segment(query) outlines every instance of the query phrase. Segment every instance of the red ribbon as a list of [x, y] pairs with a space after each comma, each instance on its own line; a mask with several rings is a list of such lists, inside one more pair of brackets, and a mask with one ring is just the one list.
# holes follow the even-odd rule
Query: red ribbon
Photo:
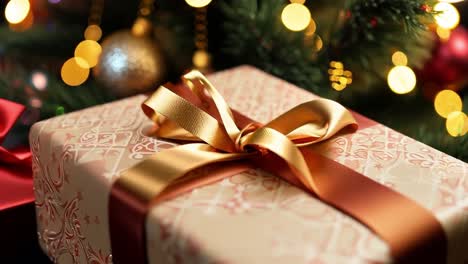
[[[21, 147], [10, 150], [0, 146], [0, 211], [26, 204], [34, 201], [33, 186], [31, 164], [31, 153], [29, 148], [25, 147]], [[22, 105], [2, 99], [0, 99], [0, 144], [3, 142], [6, 136], [17, 120], [25, 109]]]

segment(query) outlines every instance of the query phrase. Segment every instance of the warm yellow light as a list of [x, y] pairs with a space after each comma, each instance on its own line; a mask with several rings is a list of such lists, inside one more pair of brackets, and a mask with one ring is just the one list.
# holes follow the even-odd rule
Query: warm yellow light
[[465, 113], [458, 111], [454, 111], [449, 114], [446, 121], [446, 127], [447, 131], [450, 135], [454, 137], [463, 136], [467, 133], [468, 129], [468, 119]]
[[137, 18], [132, 27], [132, 31], [131, 29], [133, 35], [139, 37], [145, 36], [149, 36], [153, 28], [151, 21], [150, 21], [147, 19], [142, 17], [138, 17], [140, 18]]
[[185, 0], [187, 4], [193, 7], [198, 8], [204, 7], [208, 5], [211, 1], [212, 0]]
[[194, 66], [198, 69], [204, 69], [208, 67], [209, 67], [211, 59], [209, 53], [204, 50], [196, 50], [194, 54], [192, 60]]
[[437, 25], [443, 28], [448, 29], [452, 29], [456, 27], [459, 23], [460, 19], [460, 16], [458, 11], [452, 4], [444, 2], [438, 2], [434, 7], [434, 11], [438, 12], [442, 12], [436, 15], [435, 14], [435, 18]]
[[292, 3], [304, 4], [305, 2], [305, 0], [290, 0], [291, 4]]
[[315, 21], [311, 18], [310, 22], [309, 23], [305, 32], [306, 37], [312, 37], [315, 33], [316, 29], [316, 25]]
[[319, 37], [321, 36], [316, 35], [315, 45], [315, 49], [317, 52], [321, 50], [323, 47], [323, 42], [321, 38]]
[[398, 94], [405, 94], [411, 92], [415, 88], [416, 84], [416, 76], [412, 69], [406, 66], [400, 66], [396, 66], [391, 69], [388, 75], [387, 80], [389, 86], [392, 91]]
[[300, 31], [306, 29], [309, 24], [311, 20], [311, 16], [310, 12], [307, 7], [301, 4], [295, 3], [289, 3], [283, 10], [281, 15], [281, 19], [286, 28], [293, 31]]
[[27, 16], [30, 11], [30, 4], [28, 0], [10, 0], [6, 6], [5, 11], [5, 17], [8, 22], [12, 24], [17, 24], [23, 21]]
[[441, 116], [445, 118], [447, 118], [450, 113], [452, 112], [461, 111], [462, 109], [462, 101], [459, 95], [455, 92], [451, 90], [442, 90], [436, 95], [434, 103], [435, 109], [437, 113]]
[[451, 34], [451, 30], [450, 29], [446, 29], [439, 26], [438, 26], [436, 30], [436, 32], [440, 39], [444, 40], [448, 40], [449, 39]]
[[32, 27], [32, 26], [34, 22], [34, 15], [32, 11], [30, 10], [27, 14], [25, 18], [20, 22], [16, 24], [10, 23], [9, 24], [9, 28], [13, 31], [20, 32], [25, 31]]
[[329, 76], [330, 74], [329, 79], [331, 83], [332, 88], [338, 91], [342, 91], [344, 89], [350, 84], [352, 83], [352, 72], [348, 70], [344, 70], [344, 66], [342, 62], [336, 61], [331, 61], [330, 64], [330, 69], [328, 70]]
[[[100, 45], [100, 44], [95, 41], [91, 40], [84, 40], [78, 44], [75, 50], [75, 57], [79, 57], [83, 59], [87, 62], [88, 67], [93, 67], [97, 65], [102, 49]], [[82, 67], [86, 67], [86, 65], [81, 65]]]
[[408, 61], [407, 57], [403, 52], [399, 51], [398, 51], [394, 53], [393, 53], [392, 57], [392, 61], [394, 65], [399, 66], [406, 66]]
[[341, 91], [346, 88], [346, 84], [336, 83], [332, 83], [331, 85], [333, 89], [338, 90], [336, 91]]
[[84, 36], [86, 40], [91, 40], [98, 41], [102, 36], [102, 32], [101, 28], [97, 25], [89, 25], [86, 29], [84, 33]]
[[439, 0], [440, 2], [455, 3], [465, 1], [463, 0]]
[[77, 86], [83, 83], [88, 79], [89, 73], [90, 72], [89, 67], [83, 67], [80, 65], [85, 65], [88, 63], [83, 59], [78, 57], [74, 57], [66, 61], [63, 65], [61, 69], [61, 76], [63, 81], [68, 85], [73, 86]]

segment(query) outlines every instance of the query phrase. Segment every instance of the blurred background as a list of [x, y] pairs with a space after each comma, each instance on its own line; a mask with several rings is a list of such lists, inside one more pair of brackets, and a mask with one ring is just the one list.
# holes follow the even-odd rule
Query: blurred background
[[114, 1], [94, 0], [12, 0], [1, 2], [0, 35], [0, 97], [26, 105], [27, 110], [4, 144], [8, 147], [27, 144], [27, 135], [30, 125], [40, 120], [150, 90], [167, 81], [175, 81], [185, 70], [197, 68], [207, 73], [243, 64], [250, 64], [321, 96], [336, 100], [375, 120], [464, 161], [468, 161], [467, 113], [468, 57], [468, 3], [461, 1], [391, 0], [339, 0], [335, 1], [315, 0], [169, 0]]

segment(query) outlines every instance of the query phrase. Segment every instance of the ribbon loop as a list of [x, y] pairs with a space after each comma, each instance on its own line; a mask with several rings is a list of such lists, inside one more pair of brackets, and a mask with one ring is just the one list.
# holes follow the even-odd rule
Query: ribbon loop
[[9, 101], [0, 98], [0, 163], [13, 164], [20, 164], [30, 165], [31, 161], [31, 153], [29, 148], [22, 147], [11, 150], [9, 150], [1, 146], [2, 143], [8, 133], [25, 109], [26, 108], [22, 105]]
[[[162, 85], [158, 90], [154, 93], [143, 103], [142, 108], [146, 115], [150, 117], [153, 120], [159, 121], [158, 113], [166, 117], [184, 129], [215, 148], [221, 150], [228, 152], [233, 152], [235, 149], [234, 143], [226, 133], [225, 127], [213, 117], [207, 113], [171, 91]], [[160, 122], [161, 128], [165, 123]]]
[[217, 111], [220, 114], [221, 120], [227, 133], [233, 142], [238, 136], [240, 132], [236, 124], [235, 124], [232, 112], [222, 96], [221, 95], [208, 80], [205, 76], [198, 71], [193, 70], [186, 74], [182, 78], [189, 88], [202, 100], [208, 100], [205, 95], [205, 90], [211, 96], [211, 100], [215, 103]]

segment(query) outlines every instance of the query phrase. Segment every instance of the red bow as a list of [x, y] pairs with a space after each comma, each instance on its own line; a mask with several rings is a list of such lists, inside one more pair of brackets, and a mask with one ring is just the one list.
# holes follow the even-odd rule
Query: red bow
[[[32, 186], [31, 153], [29, 148], [21, 147], [10, 150], [0, 146], [0, 211], [11, 208], [34, 201], [34, 198]], [[24, 110], [24, 106], [0, 98], [0, 145], [16, 121]]]

